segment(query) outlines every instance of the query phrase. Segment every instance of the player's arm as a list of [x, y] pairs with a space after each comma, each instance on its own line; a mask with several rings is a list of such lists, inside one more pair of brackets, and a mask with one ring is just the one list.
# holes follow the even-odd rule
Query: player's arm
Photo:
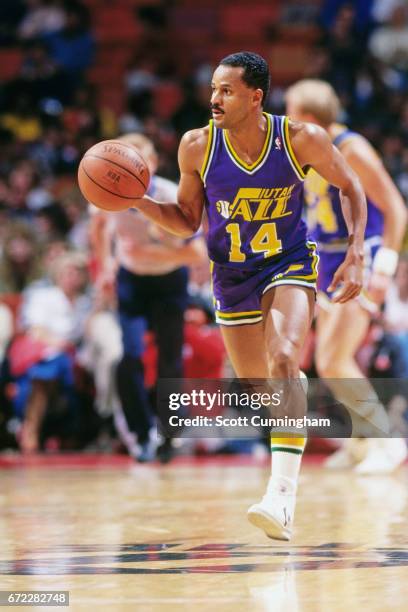
[[97, 289], [95, 296], [94, 305], [95, 309], [99, 309], [101, 305], [105, 305], [114, 299], [115, 280], [118, 267], [118, 262], [115, 256], [113, 247], [114, 243], [113, 229], [107, 212], [101, 211], [92, 205], [89, 205], [96, 209], [91, 212], [89, 229], [91, 249], [97, 263], [97, 275], [95, 285]]
[[337, 270], [330, 285], [329, 290], [334, 291], [339, 284], [344, 284], [332, 301], [343, 303], [357, 296], [362, 289], [363, 263], [363, 251], [364, 235], [367, 217], [367, 207], [364, 192], [357, 176], [347, 164], [344, 158], [332, 144], [330, 139], [325, 130], [313, 124], [290, 123], [291, 144], [298, 161], [302, 167], [311, 166], [325, 179], [340, 190], [342, 210], [349, 232], [349, 245], [344, 262]]
[[188, 266], [200, 264], [207, 258], [207, 252], [205, 242], [201, 236], [193, 239], [186, 244], [177, 247], [173, 247], [160, 244], [153, 244], [145, 245], [131, 249], [132, 256], [136, 258], [140, 264], [144, 262], [149, 263], [154, 259], [155, 262], [163, 262], [177, 266]]
[[113, 237], [111, 227], [109, 223], [109, 218], [107, 212], [96, 209], [90, 216], [89, 227], [90, 243], [93, 254], [102, 270], [109, 268], [115, 269], [117, 265], [113, 255], [112, 248]]
[[347, 162], [359, 177], [366, 195], [381, 211], [384, 216], [384, 225], [382, 246], [375, 259], [374, 271], [392, 276], [396, 269], [399, 251], [402, 244], [406, 229], [408, 213], [403, 199], [377, 154], [369, 142], [362, 137], [356, 137], [345, 141], [341, 147], [341, 151]]
[[187, 132], [183, 137], [180, 143], [178, 157], [180, 172], [180, 179], [177, 199], [178, 203], [166, 203], [158, 202], [146, 196], [134, 201], [134, 206], [148, 218], [170, 233], [185, 237], [190, 237], [197, 231], [201, 223], [204, 204], [204, 195], [203, 184], [199, 172], [205, 152], [208, 136], [206, 128]]

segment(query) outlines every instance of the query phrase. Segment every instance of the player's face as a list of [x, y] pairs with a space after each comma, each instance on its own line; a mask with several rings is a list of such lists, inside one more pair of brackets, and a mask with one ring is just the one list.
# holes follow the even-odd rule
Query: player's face
[[226, 66], [221, 65], [215, 70], [212, 81], [211, 109], [214, 122], [217, 128], [230, 129], [236, 127], [255, 111], [260, 108], [262, 97], [262, 90], [249, 88], [242, 79], [243, 68]]

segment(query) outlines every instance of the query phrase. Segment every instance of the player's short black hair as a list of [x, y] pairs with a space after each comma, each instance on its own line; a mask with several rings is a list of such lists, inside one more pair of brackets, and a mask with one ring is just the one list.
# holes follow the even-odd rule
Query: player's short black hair
[[268, 65], [265, 59], [261, 56], [253, 52], [242, 51], [227, 56], [220, 61], [220, 65], [224, 65], [234, 67], [242, 67], [244, 70], [242, 76], [242, 78], [248, 87], [256, 89], [261, 89], [263, 93], [262, 106], [266, 105], [270, 84], [270, 74]]

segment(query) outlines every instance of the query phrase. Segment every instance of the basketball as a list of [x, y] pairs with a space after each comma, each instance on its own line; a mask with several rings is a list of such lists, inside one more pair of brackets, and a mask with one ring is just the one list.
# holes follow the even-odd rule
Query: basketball
[[131, 144], [117, 140], [108, 140], [97, 143], [87, 150], [79, 165], [78, 172], [78, 184], [83, 195], [89, 202], [102, 209], [109, 211], [119, 211], [127, 209], [132, 206], [133, 200], [143, 197], [149, 185], [150, 175], [147, 164], [137, 149]]

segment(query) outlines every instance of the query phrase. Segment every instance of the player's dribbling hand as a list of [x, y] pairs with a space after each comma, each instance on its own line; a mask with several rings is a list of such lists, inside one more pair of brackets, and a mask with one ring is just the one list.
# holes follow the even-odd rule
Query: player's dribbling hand
[[335, 272], [333, 279], [327, 290], [334, 293], [340, 284], [342, 286], [335, 294], [332, 299], [332, 302], [337, 303], [344, 303], [358, 296], [362, 289], [363, 273], [363, 259], [358, 255], [348, 252], [344, 261]]

